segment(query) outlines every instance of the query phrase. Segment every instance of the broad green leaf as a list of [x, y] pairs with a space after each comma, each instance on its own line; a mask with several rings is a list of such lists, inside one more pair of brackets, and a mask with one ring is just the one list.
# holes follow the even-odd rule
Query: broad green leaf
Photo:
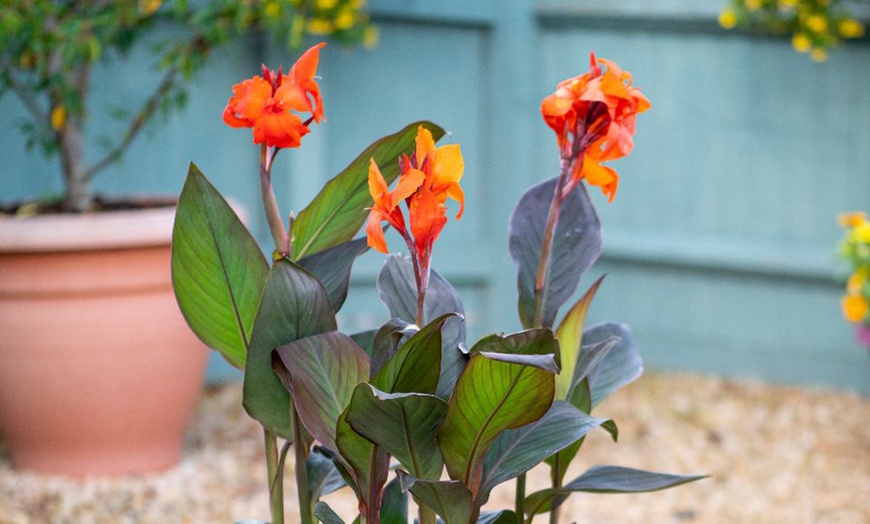
[[387, 183], [391, 183], [399, 174], [397, 160], [402, 153], [411, 154], [415, 148], [415, 140], [418, 126], [422, 125], [431, 132], [436, 142], [444, 135], [444, 130], [430, 122], [416, 122], [391, 135], [381, 138], [369, 146], [340, 173], [325, 184], [321, 191], [294, 221], [293, 234], [292, 258], [296, 261], [352, 239], [367, 217], [366, 208], [373, 204], [368, 185], [368, 171], [371, 157], [375, 159]]
[[512, 259], [518, 268], [519, 314], [523, 327], [552, 327], [558, 310], [573, 293], [581, 276], [598, 258], [601, 248], [601, 229], [597, 214], [582, 183], [563, 200], [553, 241], [544, 292], [540, 319], [535, 319], [535, 279], [540, 259], [544, 233], [557, 179], [552, 178], [532, 187], [522, 196], [509, 221], [509, 249]]
[[382, 498], [382, 504], [380, 512], [380, 524], [407, 524], [408, 520], [408, 501], [407, 492], [402, 489], [400, 480], [397, 476], [385, 486]]
[[417, 478], [438, 480], [443, 464], [436, 440], [436, 430], [447, 412], [447, 404], [437, 396], [414, 393], [403, 393], [391, 394], [380, 391], [368, 384], [360, 384], [356, 388], [347, 411], [347, 420], [356, 431], [381, 447], [394, 457]]
[[498, 485], [528, 471], [548, 457], [582, 438], [590, 431], [603, 423], [604, 419], [593, 418], [565, 402], [557, 401], [540, 420], [517, 429], [505, 431], [497, 438], [487, 453], [484, 462], [484, 472], [481, 492], [482, 502], [486, 502], [489, 492]]
[[355, 386], [368, 379], [369, 360], [362, 349], [348, 337], [336, 331], [309, 336], [275, 348], [276, 360], [275, 370], [280, 380], [290, 391], [301, 422], [312, 436], [325, 448], [336, 455], [340, 455], [335, 440], [339, 417], [349, 402]]
[[472, 494], [465, 485], [458, 481], [438, 481], [418, 479], [401, 470], [396, 471], [404, 490], [410, 490], [417, 500], [433, 510], [439, 516], [443, 519], [445, 524], [468, 524], [472, 518], [474, 510]]
[[[432, 269], [424, 303], [424, 323], [430, 322], [434, 319], [448, 313], [455, 313], [456, 317], [447, 320], [441, 332], [442, 344], [441, 376], [436, 394], [440, 397], [446, 399], [450, 396], [456, 381], [467, 361], [465, 342], [464, 308], [457, 292], [442, 276]], [[409, 258], [395, 254], [387, 257], [377, 282], [377, 286], [381, 300], [388, 308], [392, 317], [414, 324], [416, 320], [417, 293], [412, 262]]]
[[500, 511], [495, 511], [483, 513], [477, 521], [477, 524], [519, 524], [516, 514], [512, 511], [506, 510], [498, 510]]
[[350, 335], [353, 340], [365, 351], [367, 355], [371, 358], [372, 354], [372, 349], [374, 338], [376, 335], [376, 330], [367, 330], [362, 332], [356, 333]]
[[[575, 363], [572, 382], [566, 395], [566, 400], [585, 412], [591, 412], [592, 407], [591, 400], [591, 391], [589, 387], [588, 375], [605, 359], [607, 355], [620, 340], [617, 336], [612, 336], [603, 340], [583, 346]], [[580, 387], [585, 383], [586, 387]]]
[[380, 390], [391, 393], [412, 392], [434, 394], [440, 378], [440, 366], [442, 346], [441, 330], [444, 324], [453, 314], [448, 313], [434, 320], [410, 337], [384, 365], [372, 379], [371, 384]]
[[483, 353], [474, 353], [457, 383], [454, 393], [449, 402], [447, 413], [438, 433], [438, 441], [451, 479], [462, 480], [475, 496], [479, 492], [484, 458], [489, 447], [502, 431], [517, 428], [538, 420], [551, 407], [554, 389], [554, 373], [531, 365], [505, 362], [489, 358]]
[[706, 475], [678, 475], [652, 472], [616, 466], [597, 466], [590, 469], [560, 489], [548, 489], [531, 494], [526, 498], [525, 506], [529, 515], [547, 512], [558, 506], [572, 493], [579, 492], [602, 493], [628, 493], [651, 492], [678, 486], [690, 482], [706, 478]]
[[345, 480], [333, 461], [323, 453], [322, 448], [316, 446], [312, 450], [308, 457], [306, 464], [307, 472], [309, 499], [314, 501], [319, 500], [323, 496], [331, 493], [347, 485]]
[[325, 501], [318, 501], [315, 505], [313, 514], [322, 524], [346, 524], [331, 508]]
[[374, 336], [371, 354], [372, 358], [371, 375], [375, 376], [388, 361], [397, 353], [401, 340], [412, 335], [418, 331], [419, 327], [394, 317], [378, 329]]
[[576, 364], [582, 343], [582, 335], [589, 307], [604, 277], [604, 275], [597, 280], [566, 314], [556, 331], [556, 335], [559, 341], [561, 354], [561, 365], [564, 372], [559, 375], [556, 380], [556, 399], [566, 400], [568, 392], [573, 382], [583, 380], [574, 375]]
[[306, 269], [319, 279], [327, 292], [329, 299], [334, 311], [338, 312], [346, 299], [352, 266], [358, 256], [367, 250], [367, 238], [361, 238], [340, 244], [299, 260], [298, 265]]
[[586, 330], [583, 337], [585, 344], [594, 344], [613, 337], [619, 337], [619, 342], [609, 350], [600, 363], [589, 372], [588, 376], [591, 395], [591, 403], [593, 407], [597, 405], [605, 398], [618, 389], [640, 377], [643, 371], [643, 366], [633, 334], [629, 326], [625, 324], [608, 322], [595, 325]]
[[266, 428], [287, 439], [292, 438], [291, 409], [290, 395], [273, 371], [272, 352], [275, 347], [317, 334], [336, 330], [335, 316], [325, 291], [319, 281], [313, 275], [284, 258], [278, 260], [270, 270], [254, 327], [244, 375], [243, 402], [246, 411]]
[[355, 489], [360, 500], [364, 501], [364, 496], [371, 487], [378, 490], [386, 483], [389, 473], [389, 454], [384, 450], [355, 431], [347, 421], [348, 408], [339, 417], [336, 426], [336, 445], [342, 459], [350, 468], [350, 472], [356, 483]]
[[208, 346], [218, 351], [233, 366], [244, 369], [252, 329], [269, 267], [256, 242], [226, 202], [195, 165], [191, 164], [178, 204], [173, 231], [171, 263], [173, 288], [181, 311], [192, 330]]

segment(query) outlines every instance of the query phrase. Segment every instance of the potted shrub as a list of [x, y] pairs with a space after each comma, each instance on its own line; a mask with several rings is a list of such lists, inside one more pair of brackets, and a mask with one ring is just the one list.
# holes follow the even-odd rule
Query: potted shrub
[[[268, 2], [127, 0], [114, 2], [18, 0], [5, 3], [0, 18], [0, 94], [18, 99], [30, 117], [23, 130], [29, 144], [56, 158], [64, 189], [61, 197], [40, 202], [0, 202], [0, 378], [0, 434], [16, 467], [75, 475], [129, 473], [166, 469], [179, 459], [184, 432], [202, 383], [207, 351], [188, 330], [173, 297], [170, 275], [170, 248], [175, 199], [134, 197], [112, 202], [92, 192], [91, 180], [119, 159], [154, 117], [180, 107], [187, 81], [205, 64], [212, 50], [244, 32], [268, 29], [291, 47], [297, 47], [306, 33], [328, 33], [339, 41], [354, 42], [365, 37], [368, 25], [356, 2]], [[148, 44], [162, 81], [125, 122], [126, 130], [99, 160], [87, 164], [85, 152], [91, 73], [97, 63], [123, 67], [125, 55], [136, 45]]]

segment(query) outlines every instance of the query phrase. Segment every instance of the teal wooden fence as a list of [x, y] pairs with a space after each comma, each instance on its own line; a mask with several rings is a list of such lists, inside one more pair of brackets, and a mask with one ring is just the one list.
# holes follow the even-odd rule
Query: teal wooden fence
[[[464, 295], [470, 337], [518, 329], [514, 269], [507, 253], [506, 223], [523, 189], [558, 172], [554, 138], [539, 116], [539, 102], [562, 79], [586, 70], [590, 49], [630, 70], [654, 107], [639, 118], [635, 153], [613, 165], [623, 176], [619, 194], [611, 205], [595, 197], [604, 227], [604, 254], [581, 288], [605, 271], [608, 275], [591, 311], [593, 319], [621, 320], [632, 324], [648, 368], [696, 371], [777, 382], [835, 386], [870, 393], [870, 361], [839, 314], [835, 251], [840, 234], [834, 220], [837, 212], [870, 208], [870, 47], [866, 38], [833, 51], [827, 63], [816, 64], [792, 50], [787, 39], [757, 37], [720, 30], [716, 24], [717, 3], [686, 0], [634, 1], [477, 1], [369, 0], [382, 35], [379, 47], [372, 51], [326, 47], [320, 69], [328, 121], [314, 130], [299, 150], [282, 152], [275, 176], [283, 209], [301, 209], [325, 180], [335, 174], [371, 141], [415, 119], [431, 119], [452, 132], [448, 140], [460, 143], [466, 160], [466, 214], [459, 223], [450, 223], [438, 243], [433, 263]], [[179, 191], [189, 162], [196, 162], [221, 190], [248, 208], [252, 227], [267, 246], [268, 237], [257, 200], [256, 153], [247, 132], [226, 128], [219, 119], [233, 84], [257, 72], [260, 63], [289, 65], [293, 58], [253, 37], [222, 51], [196, 82], [187, 108], [134, 144], [126, 160], [96, 182], [107, 193]], [[14, 123], [23, 113], [9, 96], [0, 100], [0, 139], [4, 160], [0, 168], [0, 200], [39, 196], [57, 190], [54, 165], [24, 151], [24, 141]], [[340, 316], [347, 330], [373, 327], [387, 319], [373, 286], [383, 257], [371, 252], [358, 262], [351, 298]], [[95, 97], [123, 107], [155, 80], [145, 56], [135, 56], [122, 73], [97, 83]], [[91, 132], [118, 132], [109, 116], [100, 116]], [[226, 368], [215, 361], [211, 378], [226, 376]]]

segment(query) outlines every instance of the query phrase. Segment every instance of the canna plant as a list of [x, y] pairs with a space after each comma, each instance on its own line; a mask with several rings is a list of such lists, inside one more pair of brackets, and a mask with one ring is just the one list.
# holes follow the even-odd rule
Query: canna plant
[[[454, 218], [461, 219], [465, 204], [463, 155], [458, 144], [436, 146], [445, 130], [430, 122], [417, 122], [374, 142], [326, 185], [306, 208], [284, 225], [272, 190], [271, 167], [278, 151], [299, 147], [314, 123], [323, 122], [323, 101], [315, 78], [322, 43], [307, 50], [287, 74], [268, 70], [235, 86], [223, 118], [229, 126], [250, 128], [261, 153], [259, 172], [265, 213], [275, 246], [268, 258], [205, 176], [192, 164], [180, 200], [174, 233], [173, 280], [179, 305], [198, 336], [244, 372], [244, 407], [263, 427], [272, 523], [284, 523], [283, 484], [286, 457], [292, 447], [301, 523], [344, 523], [320, 497], [336, 489], [349, 488], [358, 499], [358, 523], [408, 523], [408, 494], [416, 502], [416, 520], [422, 524], [511, 523], [530, 522], [536, 514], [549, 512], [551, 522], [558, 521], [559, 507], [572, 492], [651, 492], [702, 478], [655, 473], [613, 466], [597, 467], [566, 483], [564, 473], [590, 431], [601, 428], [617, 439], [615, 422], [590, 415], [594, 405], [641, 374], [642, 365], [629, 327], [613, 322], [585, 328], [585, 318], [600, 279], [566, 312], [555, 330], [556, 319], [600, 251], [600, 224], [583, 182], [599, 187], [613, 200], [619, 176], [603, 163], [630, 153], [636, 115], [650, 104], [616, 63], [593, 58], [589, 72], [564, 82], [541, 105], [545, 120], [556, 133], [563, 167], [558, 177], [533, 186], [521, 199], [509, 223], [510, 252], [518, 268], [519, 311], [524, 331], [489, 335], [470, 345], [466, 341], [463, 304], [457, 292], [432, 266], [434, 246], [448, 219], [448, 199], [460, 206]], [[387, 255], [376, 286], [390, 317], [378, 329], [349, 335], [338, 330], [335, 315], [346, 299], [352, 264], [368, 247]], [[516, 507], [495, 511], [482, 511], [495, 487], [517, 478]], [[552, 487], [526, 496], [524, 474], [540, 463], [551, 465]], [[401, 236], [408, 254], [389, 254], [383, 223]], [[355, 237], [365, 223], [365, 236]]]

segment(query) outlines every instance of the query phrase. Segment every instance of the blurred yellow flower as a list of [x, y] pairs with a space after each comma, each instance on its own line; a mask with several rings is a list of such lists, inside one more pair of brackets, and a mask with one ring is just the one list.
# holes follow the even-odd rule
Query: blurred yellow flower
[[160, 8], [162, 4], [162, 0], [139, 0], [138, 4], [138, 8], [140, 12], [145, 16], [149, 16], [155, 12]]
[[854, 242], [870, 243], [870, 222], [865, 222], [860, 224], [854, 228], [851, 234], [851, 240], [856, 241]]
[[278, 2], [272, 1], [266, 4], [264, 11], [266, 17], [270, 18], [274, 18], [280, 15], [281, 8]]
[[316, 0], [316, 7], [320, 10], [329, 10], [334, 8], [337, 4], [339, 0]]
[[793, 8], [797, 5], [798, 1], [799, 0], [778, 0], [778, 5], [779, 9], [783, 10], [787, 10]]
[[761, 0], [745, 0], [745, 7], [751, 11], [755, 11], [761, 8], [762, 4]]
[[862, 266], [857, 269], [847, 280], [847, 292], [852, 295], [859, 295], [870, 277], [870, 267]]
[[348, 29], [353, 26], [356, 20], [355, 12], [350, 8], [346, 8], [341, 10], [335, 18], [334, 24], [337, 30], [344, 30]]
[[326, 35], [332, 32], [334, 27], [333, 23], [329, 20], [322, 18], [314, 18], [308, 21], [307, 28], [308, 32], [315, 35]]
[[838, 30], [841, 36], [845, 38], [859, 38], [864, 35], [865, 29], [863, 24], [857, 20], [849, 18], [840, 22]]
[[734, 10], [729, 8], [724, 10], [719, 14], [718, 21], [721, 27], [727, 29], [731, 29], [735, 27], [737, 22], [737, 18]]
[[814, 48], [811, 53], [810, 56], [813, 61], [818, 63], [825, 62], [828, 57], [828, 53], [826, 49], [820, 48]]
[[51, 126], [53, 130], [59, 132], [64, 128], [66, 120], [66, 108], [62, 105], [56, 105], [52, 110], [50, 116], [50, 120]]
[[825, 17], [818, 15], [811, 15], [806, 18], [805, 22], [805, 26], [811, 31], [815, 33], [825, 33], [828, 28], [828, 23]]
[[811, 48], [812, 43], [808, 36], [802, 33], [795, 33], [792, 38], [792, 44], [793, 48], [799, 52], [804, 53], [808, 52]]
[[379, 41], [379, 30], [374, 26], [370, 26], [365, 29], [363, 40], [363, 44], [365, 48], [370, 49], [376, 47]]

